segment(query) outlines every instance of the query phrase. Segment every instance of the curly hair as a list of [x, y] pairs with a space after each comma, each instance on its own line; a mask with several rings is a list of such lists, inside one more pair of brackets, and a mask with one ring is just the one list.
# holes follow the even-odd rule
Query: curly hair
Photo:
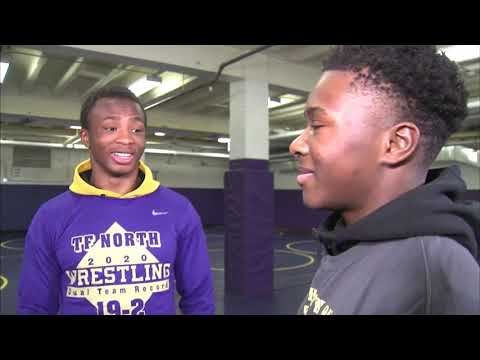
[[435, 45], [342, 45], [336, 47], [328, 58], [323, 62], [324, 71], [332, 70], [351, 71], [357, 74], [354, 81], [363, 85], [372, 86], [386, 95], [391, 101], [392, 108], [396, 112], [397, 118], [411, 119], [419, 127], [421, 134], [421, 145], [423, 149], [423, 165], [428, 166], [432, 163], [451, 134], [459, 129], [468, 112], [467, 107], [467, 93], [457, 65], [442, 53], [438, 54]]
[[128, 99], [140, 105], [143, 112], [145, 127], [147, 123], [147, 118], [146, 113], [138, 97], [127, 88], [118, 86], [114, 86], [112, 87], [105, 87], [98, 90], [92, 93], [87, 97], [83, 103], [81, 108], [80, 121], [82, 128], [88, 129], [88, 117], [91, 110], [93, 108], [97, 101], [103, 98], [115, 98]]

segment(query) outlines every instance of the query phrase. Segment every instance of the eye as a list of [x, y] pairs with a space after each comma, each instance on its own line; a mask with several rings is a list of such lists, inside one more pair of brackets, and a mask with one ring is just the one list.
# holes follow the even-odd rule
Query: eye
[[112, 132], [116, 131], [117, 128], [113, 127], [106, 127], [103, 129], [107, 132]]
[[313, 131], [315, 131], [324, 126], [324, 125], [315, 124], [311, 124], [310, 127]]
[[319, 131], [324, 125], [312, 124], [310, 124], [309, 127], [309, 134], [312, 136], [316, 135]]
[[140, 133], [144, 132], [144, 129], [140, 128], [139, 128], [132, 129], [132, 132], [135, 133]]

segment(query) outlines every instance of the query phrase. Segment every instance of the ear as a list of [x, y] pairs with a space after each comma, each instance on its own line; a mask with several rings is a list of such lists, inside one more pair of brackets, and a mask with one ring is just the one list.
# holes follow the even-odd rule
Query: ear
[[83, 127], [80, 131], [80, 137], [82, 142], [87, 148], [88, 149], [90, 148], [90, 144], [88, 130], [84, 128]]
[[383, 146], [384, 151], [382, 155], [381, 162], [383, 164], [391, 166], [397, 166], [411, 159], [418, 150], [420, 137], [420, 131], [414, 123], [408, 122], [401, 122], [403, 123], [398, 123], [388, 129], [385, 135]]

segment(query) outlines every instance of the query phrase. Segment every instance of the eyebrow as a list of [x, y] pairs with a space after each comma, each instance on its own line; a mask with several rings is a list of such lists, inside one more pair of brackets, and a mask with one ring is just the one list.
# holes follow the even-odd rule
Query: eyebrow
[[[118, 120], [122, 117], [114, 115], [113, 115], [109, 115], [105, 117], [101, 120]], [[134, 116], [130, 118], [139, 121], [144, 122], [144, 119], [140, 116]]]
[[327, 111], [324, 108], [320, 107], [316, 106], [318, 107], [309, 107], [305, 109], [304, 114], [305, 118], [308, 120], [310, 120], [310, 118], [313, 114], [318, 113], [319, 113], [322, 115], [328, 115]]

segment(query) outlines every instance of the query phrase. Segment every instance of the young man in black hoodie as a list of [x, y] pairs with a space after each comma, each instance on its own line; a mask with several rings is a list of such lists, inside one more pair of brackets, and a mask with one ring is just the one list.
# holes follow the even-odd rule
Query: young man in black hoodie
[[323, 245], [324, 252], [308, 293], [299, 310], [299, 314], [480, 314], [480, 270], [477, 262], [480, 233], [480, 208], [477, 203], [458, 201], [459, 194], [467, 189], [457, 166], [429, 171], [430, 166], [450, 135], [457, 130], [467, 114], [467, 94], [456, 65], [431, 45], [337, 46], [324, 64], [323, 74], [308, 99], [305, 110], [307, 126], [303, 132], [289, 147], [298, 162], [298, 183], [302, 187], [304, 204], [309, 207], [334, 210], [332, 214], [314, 233]]

